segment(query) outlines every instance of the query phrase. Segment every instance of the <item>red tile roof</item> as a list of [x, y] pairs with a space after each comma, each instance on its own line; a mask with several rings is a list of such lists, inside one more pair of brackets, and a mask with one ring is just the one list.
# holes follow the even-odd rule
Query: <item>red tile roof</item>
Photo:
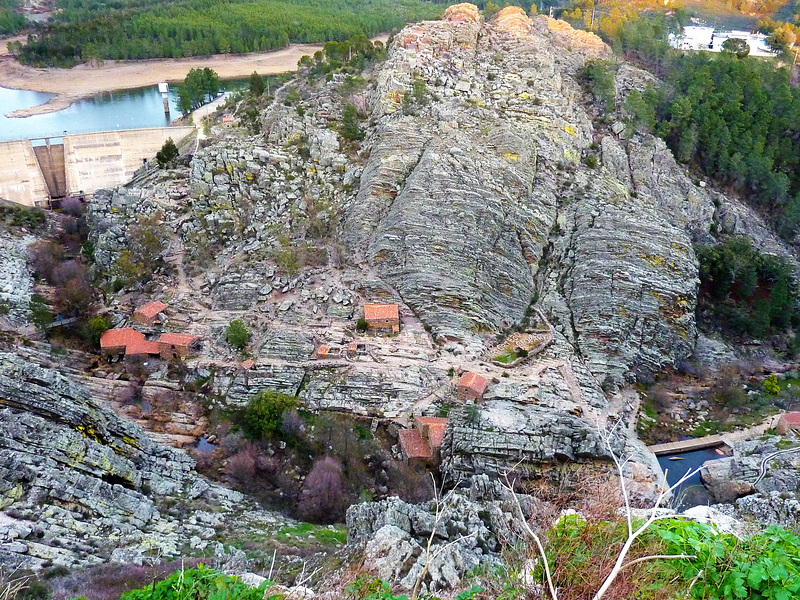
[[398, 433], [400, 445], [407, 458], [417, 458], [430, 459], [432, 456], [431, 448], [427, 442], [421, 435], [419, 431], [415, 429], [402, 429]]
[[159, 347], [157, 342], [153, 341], [147, 341], [143, 339], [133, 341], [127, 344], [125, 350], [125, 356], [140, 355], [154, 355], [159, 354]]
[[144, 334], [129, 328], [120, 328], [118, 329], [110, 329], [106, 331], [101, 335], [100, 344], [102, 348], [127, 347], [129, 344], [144, 340]]
[[787, 424], [794, 426], [800, 426], [800, 412], [790, 412], [783, 415], [782, 418]]
[[165, 303], [158, 301], [154, 301], [136, 309], [134, 314], [139, 314], [146, 317], [146, 318], [151, 319], [157, 316], [161, 312], [167, 308], [167, 306]]
[[242, 362], [241, 366], [245, 369], [251, 369], [254, 367], [255, 363], [252, 359], [249, 359]]
[[326, 346], [320, 346], [317, 350], [317, 355], [320, 356], [325, 356], [329, 355], [330, 351], [330, 348]]
[[196, 336], [186, 334], [170, 333], [162, 333], [157, 341], [160, 343], [165, 343], [174, 346], [188, 347], [199, 338]]
[[437, 448], [441, 447], [448, 421], [446, 418], [430, 417], [419, 417], [417, 421], [428, 428], [428, 441], [431, 448]]
[[399, 310], [397, 304], [368, 304], [364, 306], [364, 316], [365, 320], [390, 319], [399, 319]]
[[486, 390], [488, 386], [488, 381], [483, 377], [475, 373], [469, 372], [465, 372], [459, 380], [458, 385], [460, 387], [466, 387], [476, 392], [477, 394], [482, 395]]

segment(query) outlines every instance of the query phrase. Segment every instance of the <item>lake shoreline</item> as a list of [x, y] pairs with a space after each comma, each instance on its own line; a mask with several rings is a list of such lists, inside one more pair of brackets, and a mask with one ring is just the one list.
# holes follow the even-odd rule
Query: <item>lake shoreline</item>
[[105, 92], [126, 90], [151, 86], [163, 81], [181, 82], [191, 68], [213, 68], [223, 80], [247, 77], [255, 71], [262, 75], [283, 73], [296, 70], [298, 62], [303, 55], [312, 55], [323, 47], [321, 45], [291, 45], [283, 50], [242, 55], [220, 55], [175, 59], [150, 59], [139, 61], [106, 62], [99, 65], [82, 64], [69, 69], [28, 67], [19, 63], [10, 55], [0, 55], [0, 86], [12, 89], [54, 94], [48, 101], [38, 105], [12, 111], [4, 116], [10, 118], [22, 118], [60, 111], [83, 99], [92, 97]]

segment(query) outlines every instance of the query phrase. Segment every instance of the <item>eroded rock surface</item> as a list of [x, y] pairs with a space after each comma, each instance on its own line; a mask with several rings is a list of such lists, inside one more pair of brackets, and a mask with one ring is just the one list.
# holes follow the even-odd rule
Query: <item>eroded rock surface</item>
[[[115, 553], [140, 558], [147, 552], [169, 557], [179, 555], [191, 538], [196, 548], [206, 547], [223, 521], [244, 501], [241, 494], [204, 480], [193, 469], [194, 461], [184, 452], [154, 443], [139, 427], [118, 417], [90, 400], [87, 389], [57, 371], [4, 352], [0, 354], [0, 510], [0, 564], [9, 568], [38, 568], [45, 564], [73, 565], [90, 564], [114, 557]], [[286, 520], [251, 507], [254, 513], [278, 528]]]

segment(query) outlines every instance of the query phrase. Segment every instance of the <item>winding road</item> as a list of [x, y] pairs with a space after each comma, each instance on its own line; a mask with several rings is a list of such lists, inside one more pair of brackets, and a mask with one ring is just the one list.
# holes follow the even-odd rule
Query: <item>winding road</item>
[[798, 451], [800, 451], [800, 446], [792, 448], [777, 451], [766, 456], [762, 461], [760, 466], [759, 475], [752, 485], [755, 487], [766, 475], [767, 465], [768, 461], [780, 455]]

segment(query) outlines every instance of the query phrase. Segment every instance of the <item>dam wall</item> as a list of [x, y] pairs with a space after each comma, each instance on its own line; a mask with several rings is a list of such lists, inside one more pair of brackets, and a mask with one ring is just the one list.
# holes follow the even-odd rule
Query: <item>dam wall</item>
[[49, 191], [42, 173], [40, 169], [32, 146], [29, 140], [17, 140], [6, 142], [0, 142], [0, 198], [31, 207], [39, 205], [46, 205], [49, 198]]
[[113, 187], [126, 183], [132, 179], [136, 170], [142, 167], [142, 159], [153, 159], [164, 143], [170, 137], [177, 143], [194, 131], [194, 127], [173, 127], [103, 132], [69, 135], [64, 137], [66, 164], [66, 180], [69, 193], [83, 192], [89, 195], [98, 189]]
[[9, 142], [0, 142], [0, 198], [29, 207], [48, 205], [50, 199], [81, 193], [90, 194], [99, 189], [123, 185], [132, 179], [136, 170], [142, 167], [143, 159], [151, 160], [170, 136], [177, 144], [194, 131], [194, 127], [168, 127], [65, 135], [61, 137], [41, 140], [17, 140]]

